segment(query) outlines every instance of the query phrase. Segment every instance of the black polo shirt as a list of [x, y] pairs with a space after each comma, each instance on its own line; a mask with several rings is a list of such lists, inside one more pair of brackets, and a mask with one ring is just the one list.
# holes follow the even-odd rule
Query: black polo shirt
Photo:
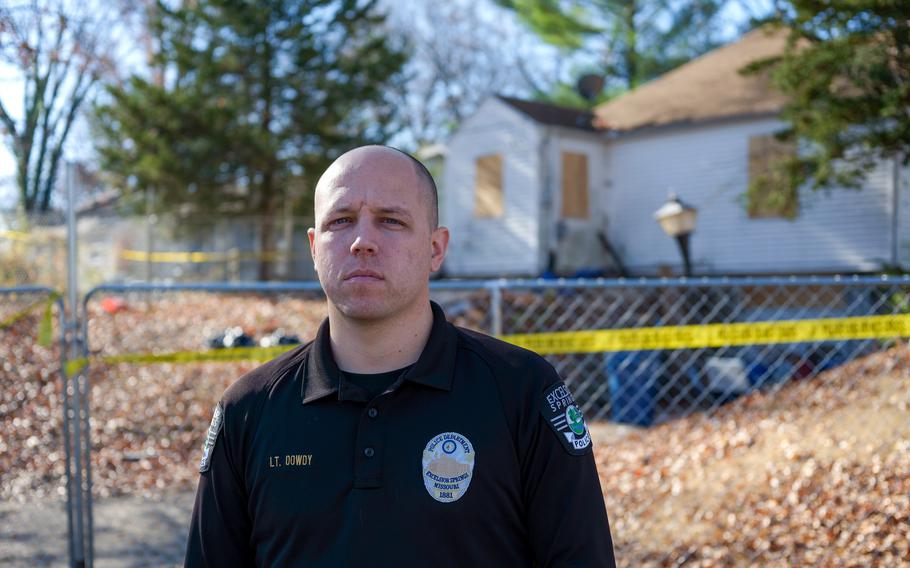
[[588, 433], [574, 402], [553, 368], [540, 355], [447, 323], [440, 307], [433, 303], [434, 326], [419, 360], [382, 394], [371, 398], [365, 389], [345, 381], [332, 357], [327, 320], [320, 328], [314, 341], [291, 351], [241, 377], [224, 393], [209, 431], [191, 523], [186, 560], [187, 566], [535, 566], [614, 566], [612, 541]]

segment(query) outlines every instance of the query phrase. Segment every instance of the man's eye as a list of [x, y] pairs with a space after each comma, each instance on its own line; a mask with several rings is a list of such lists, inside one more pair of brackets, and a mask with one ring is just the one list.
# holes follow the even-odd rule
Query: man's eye
[[329, 222], [329, 226], [335, 226], [345, 224], [351, 221], [351, 217], [344, 217], [340, 218], [334, 219]]
[[404, 223], [403, 222], [397, 219], [391, 218], [385, 218], [384, 220], [383, 218], [383, 223], [397, 225], [402, 225], [403, 227]]

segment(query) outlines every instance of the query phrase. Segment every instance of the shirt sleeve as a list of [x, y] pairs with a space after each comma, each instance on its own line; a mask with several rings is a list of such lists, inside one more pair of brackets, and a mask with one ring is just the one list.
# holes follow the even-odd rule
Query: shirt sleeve
[[526, 452], [522, 461], [522, 490], [527, 509], [530, 545], [537, 564], [543, 567], [615, 567], [612, 539], [604, 500], [594, 459], [590, 434], [571, 393], [550, 367], [549, 372], [553, 379], [538, 398], [535, 417], [527, 422]]
[[189, 531], [185, 561], [185, 567], [219, 567], [252, 566], [255, 562], [254, 553], [250, 544], [251, 521], [247, 512], [247, 498], [245, 489], [231, 456], [236, 455], [231, 449], [230, 409], [226, 414], [221, 403], [215, 410], [212, 424], [209, 429], [201, 462], [199, 466], [200, 474]]

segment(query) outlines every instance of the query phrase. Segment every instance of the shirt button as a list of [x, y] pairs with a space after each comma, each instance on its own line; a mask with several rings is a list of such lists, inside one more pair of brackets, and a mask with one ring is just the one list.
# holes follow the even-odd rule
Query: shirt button
[[376, 418], [378, 414], [378, 410], [375, 408], [369, 408], [367, 413], [369, 418]]
[[371, 447], [366, 447], [363, 451], [364, 455], [368, 458], [372, 458], [374, 456], [375, 452], [373, 448]]

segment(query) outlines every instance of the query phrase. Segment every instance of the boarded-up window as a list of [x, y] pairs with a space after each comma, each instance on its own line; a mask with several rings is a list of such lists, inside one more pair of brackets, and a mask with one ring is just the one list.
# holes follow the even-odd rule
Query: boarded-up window
[[750, 218], [795, 218], [798, 213], [798, 199], [797, 188], [790, 177], [781, 166], [788, 159], [795, 155], [795, 144], [778, 140], [772, 135], [749, 137], [749, 185], [747, 194], [748, 202], [748, 213]]
[[562, 218], [580, 218], [585, 219], [589, 217], [588, 180], [588, 162], [586, 154], [570, 153], [562, 153]]
[[475, 199], [475, 217], [501, 217], [503, 212], [502, 155], [488, 155], [476, 158]]

